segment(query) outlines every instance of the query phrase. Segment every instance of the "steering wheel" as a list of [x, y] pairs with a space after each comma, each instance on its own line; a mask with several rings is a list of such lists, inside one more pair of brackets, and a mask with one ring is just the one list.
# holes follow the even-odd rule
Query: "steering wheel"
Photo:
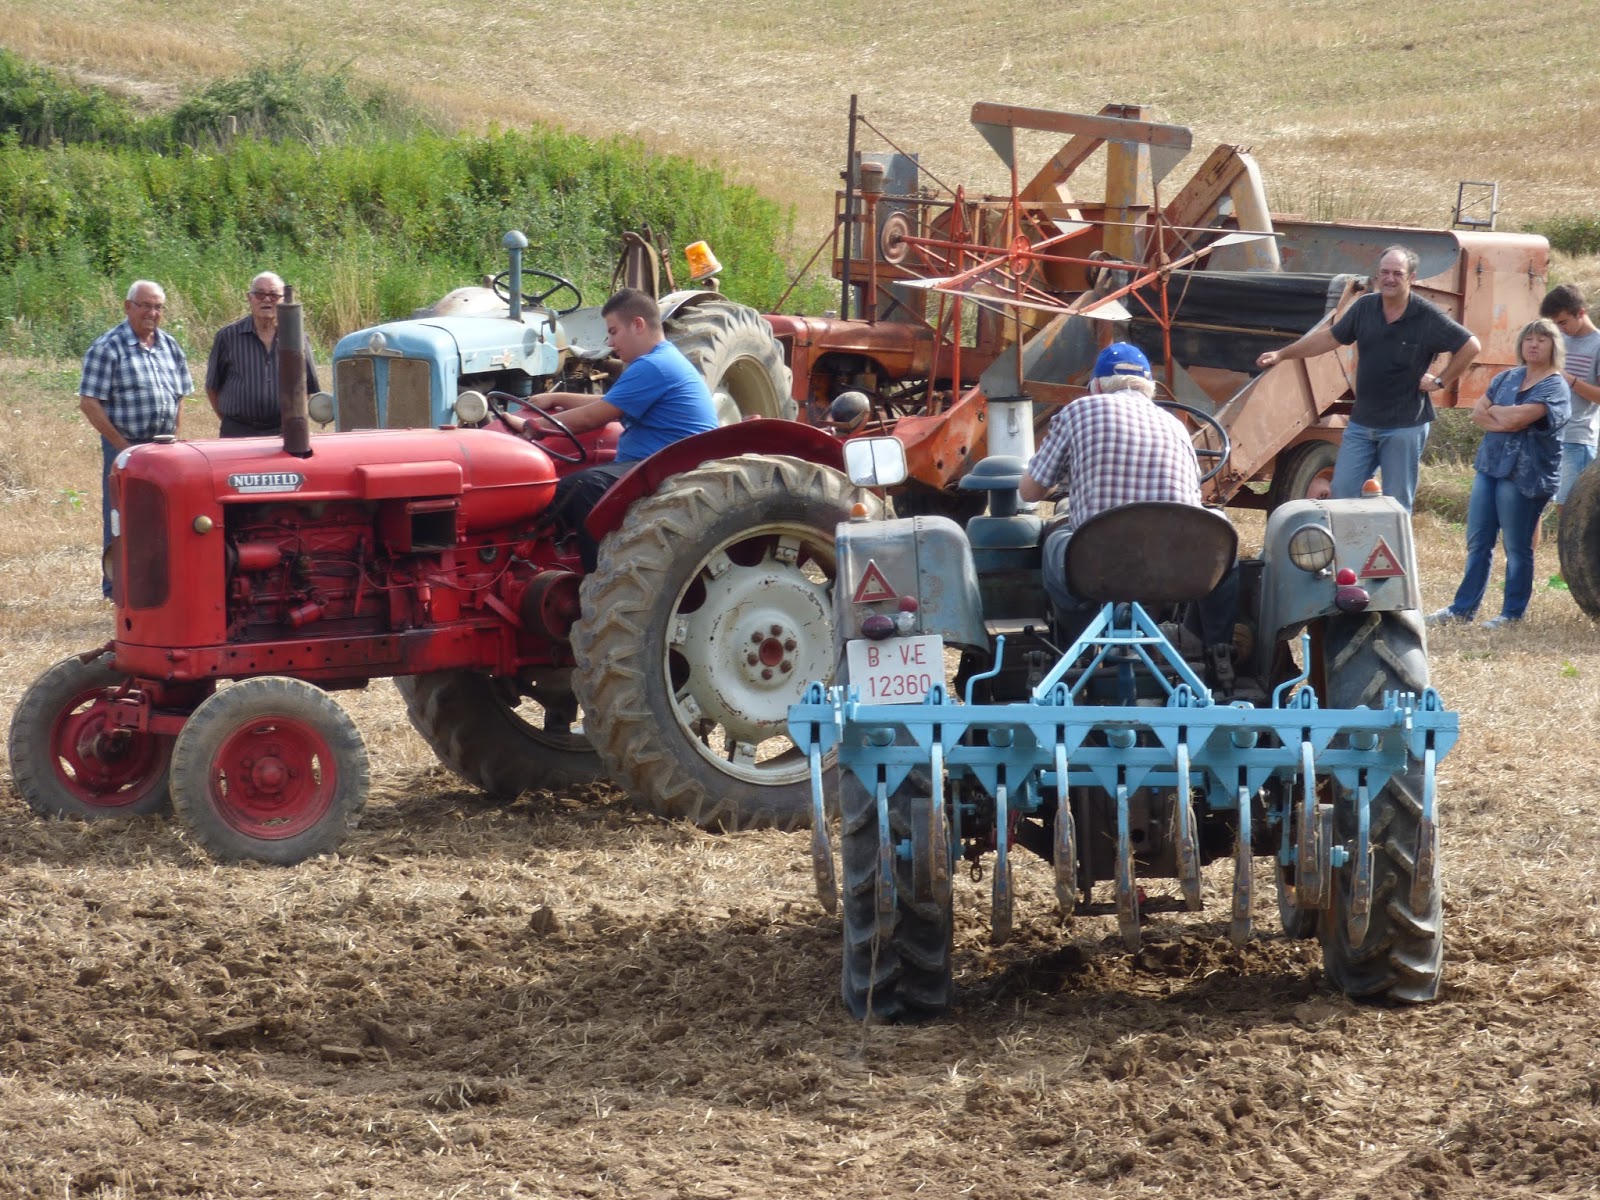
[[1214, 464], [1199, 477], [1202, 484], [1210, 481], [1221, 471], [1231, 453], [1231, 441], [1226, 430], [1213, 415], [1199, 408], [1174, 400], [1161, 398], [1154, 401], [1160, 408], [1185, 414], [1201, 426], [1206, 427], [1216, 435], [1219, 448], [1195, 447], [1194, 451], [1198, 459], [1215, 459]]
[[550, 457], [562, 462], [572, 464], [582, 464], [588, 460], [588, 450], [574, 431], [557, 417], [519, 397], [500, 391], [491, 391], [485, 396], [489, 407], [496, 415], [505, 416], [507, 402], [525, 410], [527, 415], [542, 420], [571, 443], [574, 453], [570, 455], [562, 453], [541, 441], [540, 446]]
[[[534, 269], [523, 269], [522, 276], [524, 287], [530, 276], [552, 281], [552, 286], [542, 292], [522, 292], [522, 301], [530, 306], [545, 307], [559, 315], [565, 315], [583, 306], [583, 298], [577, 285], [565, 277]], [[510, 286], [510, 272], [505, 270], [491, 280], [491, 287], [497, 297], [509, 303], [511, 297]], [[563, 291], [571, 292], [573, 304], [563, 308], [544, 304], [549, 297]]]

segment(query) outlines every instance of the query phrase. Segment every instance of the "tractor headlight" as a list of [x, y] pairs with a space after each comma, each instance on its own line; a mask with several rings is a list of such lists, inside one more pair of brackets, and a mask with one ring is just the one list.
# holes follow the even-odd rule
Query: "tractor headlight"
[[335, 419], [336, 412], [333, 394], [324, 391], [320, 391], [311, 395], [308, 399], [308, 417], [324, 427]]
[[487, 399], [483, 393], [475, 390], [466, 390], [457, 395], [454, 406], [454, 412], [458, 425], [475, 426], [484, 420], [488, 413]]
[[1322, 525], [1313, 524], [1302, 527], [1291, 536], [1288, 545], [1288, 553], [1294, 565], [1307, 572], [1316, 573], [1326, 570], [1331, 564], [1335, 555], [1335, 543], [1331, 532]]

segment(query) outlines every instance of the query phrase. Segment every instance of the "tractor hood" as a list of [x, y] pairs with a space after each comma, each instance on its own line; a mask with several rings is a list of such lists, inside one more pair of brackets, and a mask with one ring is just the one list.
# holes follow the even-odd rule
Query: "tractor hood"
[[357, 357], [424, 359], [444, 367], [453, 366], [456, 377], [518, 368], [531, 376], [554, 374], [560, 360], [556, 327], [547, 314], [527, 311], [519, 322], [506, 317], [450, 316], [391, 322], [357, 331], [342, 338], [334, 348], [334, 362]]

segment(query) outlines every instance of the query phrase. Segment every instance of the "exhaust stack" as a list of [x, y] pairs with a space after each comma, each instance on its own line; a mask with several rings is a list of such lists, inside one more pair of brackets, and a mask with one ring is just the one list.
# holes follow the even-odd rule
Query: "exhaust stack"
[[305, 340], [303, 329], [303, 307], [295, 298], [295, 288], [286, 284], [283, 299], [278, 306], [279, 396], [284, 453], [301, 458], [310, 458], [308, 402], [306, 387]]

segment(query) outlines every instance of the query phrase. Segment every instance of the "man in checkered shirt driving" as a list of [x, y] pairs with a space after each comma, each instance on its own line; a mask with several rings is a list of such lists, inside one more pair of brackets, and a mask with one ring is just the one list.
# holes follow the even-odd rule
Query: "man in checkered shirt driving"
[[1064, 406], [1053, 418], [1046, 435], [1021, 479], [1020, 492], [1023, 501], [1038, 502], [1065, 488], [1069, 523], [1049, 533], [1042, 552], [1045, 589], [1058, 609], [1069, 610], [1079, 605], [1065, 585], [1065, 553], [1073, 529], [1103, 510], [1135, 502], [1160, 501], [1201, 505], [1199, 469], [1188, 431], [1180, 420], [1153, 402], [1155, 386], [1147, 356], [1130, 343], [1113, 343], [1098, 355], [1088, 394]]

